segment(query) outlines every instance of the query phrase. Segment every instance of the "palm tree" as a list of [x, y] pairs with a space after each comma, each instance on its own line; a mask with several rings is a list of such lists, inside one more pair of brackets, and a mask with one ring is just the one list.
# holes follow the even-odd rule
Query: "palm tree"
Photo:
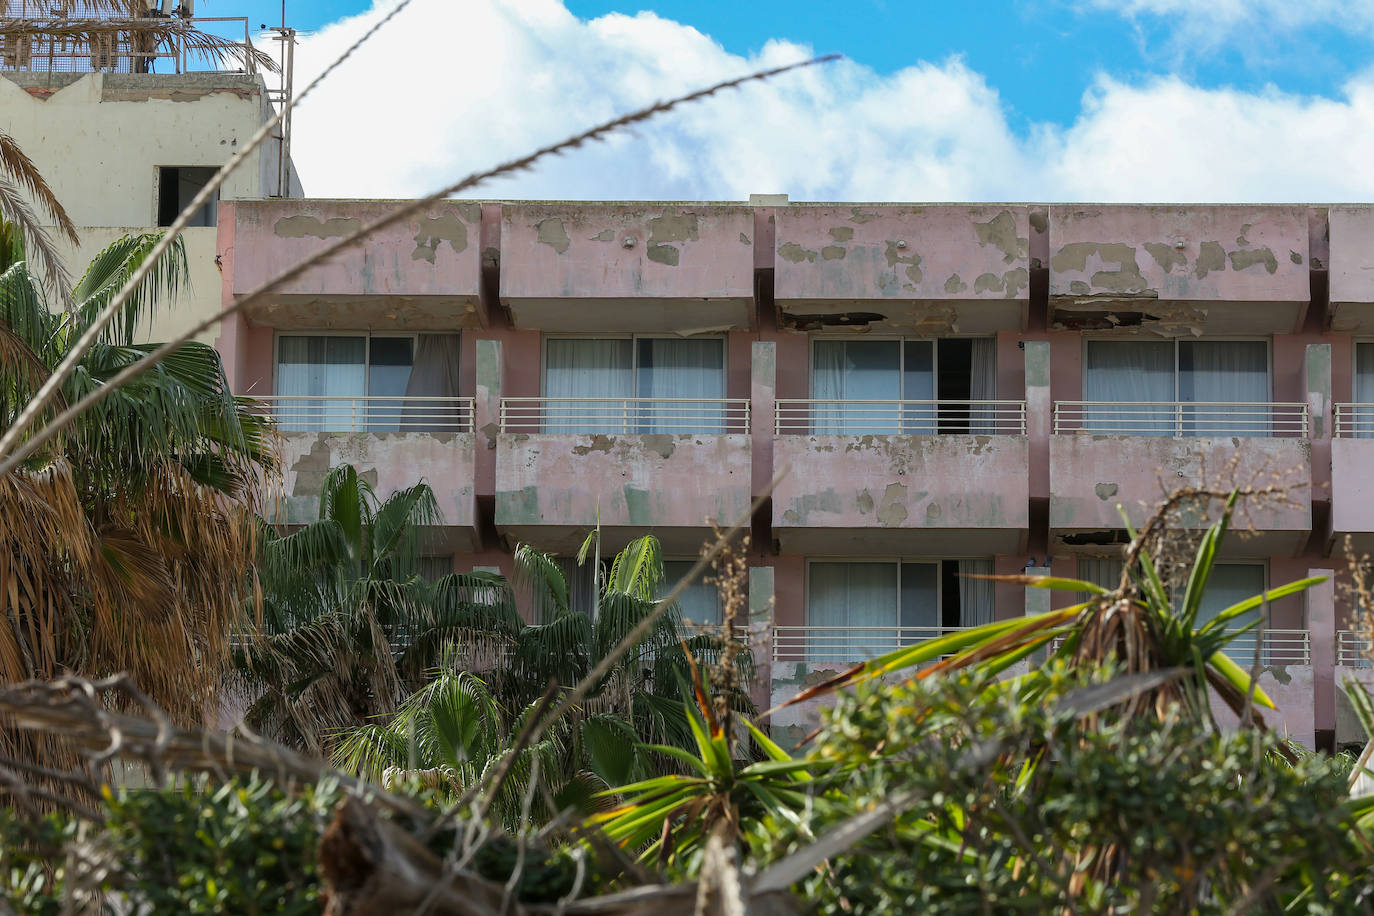
[[[0, 681], [52, 678], [69, 671], [95, 677], [124, 671], [178, 722], [196, 723], [214, 708], [229, 656], [228, 638], [240, 609], [240, 588], [254, 555], [256, 483], [275, 466], [264, 420], [248, 403], [232, 397], [217, 352], [205, 344], [188, 343], [74, 422], [0, 484]], [[9, 425], [95, 316], [150, 254], [160, 234], [124, 236], [97, 255], [73, 290], [69, 309], [54, 309], [27, 265], [17, 231], [0, 222], [0, 426]], [[173, 300], [188, 281], [185, 251], [178, 243], [157, 263], [62, 388], [55, 410], [94, 389], [157, 345], [134, 342], [143, 324], [160, 304]], [[45, 749], [25, 745], [15, 733], [5, 733], [0, 742], [21, 754], [42, 755]]]

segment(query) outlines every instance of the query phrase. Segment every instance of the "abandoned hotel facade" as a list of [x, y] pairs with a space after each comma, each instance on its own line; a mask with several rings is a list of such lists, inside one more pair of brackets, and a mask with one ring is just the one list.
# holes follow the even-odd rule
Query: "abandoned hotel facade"
[[[762, 679], [776, 699], [856, 660], [944, 630], [1031, 613], [1072, 597], [988, 582], [970, 574], [1045, 571], [1115, 584], [1125, 535], [1118, 505], [1137, 523], [1168, 487], [1231, 480], [1286, 485], [1287, 501], [1248, 512], [1215, 577], [1204, 616], [1271, 585], [1343, 567], [1345, 555], [1374, 545], [1374, 207], [808, 204], [766, 194], [744, 203], [450, 201], [305, 274], [223, 325], [217, 342], [236, 391], [270, 403], [287, 437], [280, 522], [312, 519], [324, 470], [346, 461], [366, 472], [383, 495], [424, 478], [440, 496], [445, 522], [431, 540], [431, 570], [509, 569], [512, 548], [523, 541], [567, 558], [598, 522], [608, 548], [646, 531], [662, 541], [671, 574], [686, 568], [711, 534], [710, 520], [731, 524], [787, 470], [752, 522], [750, 628]], [[1262, 638], [1263, 686], [1282, 708], [1281, 727], [1307, 746], [1360, 740], [1339, 685], [1345, 676], [1369, 677], [1343, 601], [1331, 583], [1272, 603]], [[227, 304], [386, 210], [385, 202], [299, 199], [222, 202], [217, 238]], [[686, 617], [704, 621], [719, 613], [710, 586], [696, 584], [684, 602]], [[785, 739], [808, 727], [816, 710], [799, 707], [772, 726]], [[1234, 651], [1250, 660], [1255, 637], [1245, 636]]]
[[[1252, 536], [1230, 539], [1204, 615], [1265, 587], [1344, 567], [1348, 553], [1374, 552], [1374, 208], [1362, 206], [1183, 206], [808, 204], [764, 194], [746, 203], [452, 201], [436, 206], [297, 278], [210, 333], [236, 392], [268, 404], [283, 431], [285, 474], [274, 520], [288, 525], [313, 519], [326, 469], [348, 461], [386, 494], [424, 479], [439, 496], [444, 520], [428, 537], [428, 573], [509, 568], [521, 541], [567, 558], [597, 523], [609, 550], [646, 531], [659, 536], [676, 579], [713, 533], [745, 515], [780, 471], [787, 471], [751, 522], [750, 626], [764, 703], [864, 657], [946, 630], [1035, 612], [1072, 596], [991, 583], [975, 574], [1047, 571], [1114, 584], [1125, 531], [1118, 505], [1137, 523], [1166, 488], [1216, 479], [1285, 483], [1289, 499], [1243, 518]], [[32, 156], [83, 228], [77, 264], [123, 233], [164, 225], [282, 100], [259, 72], [143, 72], [34, 72], [31, 59], [0, 60], [3, 125]], [[192, 288], [148, 333], [163, 340], [388, 210], [389, 202], [304, 199], [280, 130], [185, 230]], [[1339, 590], [1330, 584], [1272, 603], [1262, 639], [1263, 686], [1283, 710], [1280, 726], [1310, 747], [1363, 739], [1339, 686], [1347, 675], [1372, 679]], [[686, 617], [706, 623], [719, 614], [712, 587], [697, 582], [682, 601]], [[796, 737], [816, 715], [804, 705], [771, 722], [779, 738]], [[563, 560], [585, 603], [587, 571]], [[1247, 661], [1256, 647], [1250, 636], [1234, 650]]]

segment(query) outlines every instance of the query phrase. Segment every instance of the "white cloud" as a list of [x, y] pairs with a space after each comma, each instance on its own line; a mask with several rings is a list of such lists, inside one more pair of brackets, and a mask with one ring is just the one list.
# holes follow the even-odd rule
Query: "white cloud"
[[[1362, 166], [1374, 151], [1374, 78], [1360, 78], [1338, 100], [1199, 88], [1171, 78], [1133, 86], [1103, 78], [1085, 95], [1079, 117], [1067, 128], [1041, 124], [1025, 136], [1013, 130], [995, 89], [958, 59], [916, 65], [884, 77], [851, 60], [792, 74], [681, 109], [626, 134], [546, 162], [534, 171], [485, 185], [475, 197], [744, 200], [750, 192], [788, 192], [794, 200], [1290, 200], [1361, 199], [1374, 194], [1374, 175]], [[417, 0], [304, 104], [296, 117], [293, 149], [307, 192], [314, 196], [359, 197], [413, 196], [631, 109], [724, 78], [809, 56], [812, 49], [774, 40], [749, 59], [732, 54], [692, 27], [644, 13], [578, 20], [556, 0]], [[300, 86], [382, 13], [376, 9], [308, 36], [296, 52]]]
[[1244, 29], [1252, 39], [1263, 33], [1320, 24], [1333, 24], [1347, 28], [1367, 31], [1374, 27], [1374, 3], [1369, 0], [1234, 0], [1103, 0], [1080, 0], [1079, 6], [1111, 11], [1132, 18], [1150, 18], [1162, 20], [1161, 24], [1183, 29], [1200, 36], [1210, 31], [1215, 35], [1235, 29]]

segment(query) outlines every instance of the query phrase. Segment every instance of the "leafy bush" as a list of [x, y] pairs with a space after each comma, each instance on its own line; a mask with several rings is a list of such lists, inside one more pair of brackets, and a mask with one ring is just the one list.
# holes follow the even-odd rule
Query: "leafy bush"
[[[162, 790], [129, 789], [106, 793], [107, 822], [78, 836], [74, 824], [55, 814], [36, 822], [21, 819], [6, 811], [0, 818], [0, 872], [3, 876], [0, 898], [22, 913], [58, 913], [63, 890], [120, 893], [140, 912], [160, 913], [306, 914], [320, 911], [315, 851], [338, 796], [337, 787], [327, 783], [288, 795], [256, 776], [215, 786], [199, 777]], [[77, 875], [68, 872], [63, 850], [74, 848], [81, 853], [79, 860], [96, 866]]]

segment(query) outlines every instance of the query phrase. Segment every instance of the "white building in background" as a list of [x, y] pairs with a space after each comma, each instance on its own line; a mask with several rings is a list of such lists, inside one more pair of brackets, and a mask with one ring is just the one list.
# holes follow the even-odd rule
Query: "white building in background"
[[[186, 50], [135, 51], [127, 39], [96, 49], [80, 42], [0, 35], [0, 129], [10, 134], [38, 167], [80, 230], [81, 244], [67, 262], [77, 276], [95, 254], [118, 236], [166, 225], [224, 163], [268, 121], [284, 95], [278, 75], [235, 61], [213, 62]], [[198, 214], [184, 234], [191, 271], [191, 287], [181, 302], [159, 314], [147, 336], [163, 340], [220, 308], [222, 287], [216, 255], [217, 200], [301, 196], [302, 188], [290, 159], [289, 137], [276, 130], [221, 187], [216, 198]], [[204, 23], [180, 18], [175, 21], [248, 39], [247, 19]], [[41, 10], [29, 0], [7, 0], [5, 16], [48, 16], [59, 3], [44, 3]], [[201, 336], [212, 343], [216, 331]], [[149, 0], [155, 17], [159, 3]]]

